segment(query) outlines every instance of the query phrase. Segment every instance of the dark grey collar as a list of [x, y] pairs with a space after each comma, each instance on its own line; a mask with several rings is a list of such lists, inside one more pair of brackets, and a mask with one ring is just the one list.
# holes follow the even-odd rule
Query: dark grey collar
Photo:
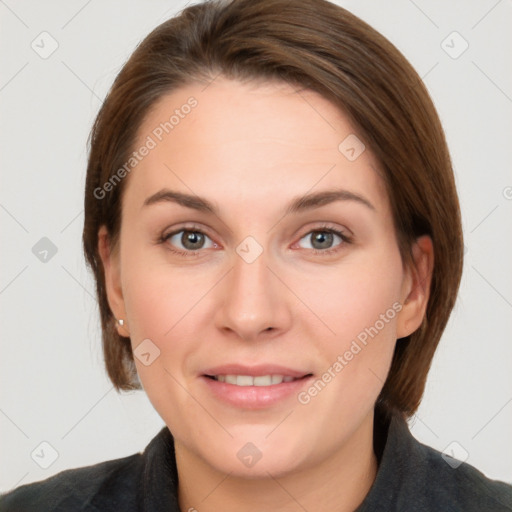
[[165, 426], [151, 442], [146, 448], [143, 454], [145, 461], [142, 477], [141, 488], [138, 493], [139, 499], [139, 509], [145, 512], [180, 512], [178, 504], [178, 477], [176, 464], [173, 438], [167, 426]]
[[386, 419], [376, 414], [375, 428], [383, 432], [387, 431], [387, 436], [375, 481], [364, 501], [355, 512], [429, 512], [433, 511], [452, 512], [501, 512], [512, 511], [512, 485], [489, 479], [471, 465], [447, 458], [441, 452], [421, 443], [413, 437], [405, 419], [398, 415], [394, 415], [388, 420], [389, 425], [386, 430]]

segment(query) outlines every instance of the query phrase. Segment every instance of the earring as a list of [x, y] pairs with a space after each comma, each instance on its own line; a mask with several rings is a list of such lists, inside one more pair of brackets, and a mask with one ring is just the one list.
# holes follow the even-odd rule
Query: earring
[[124, 326], [124, 320], [122, 319], [118, 319], [117, 321], [120, 326]]

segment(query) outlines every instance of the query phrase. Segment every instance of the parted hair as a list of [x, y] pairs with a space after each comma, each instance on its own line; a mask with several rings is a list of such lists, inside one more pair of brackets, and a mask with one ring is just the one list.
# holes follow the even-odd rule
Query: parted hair
[[432, 238], [435, 257], [429, 299], [422, 324], [414, 333], [397, 341], [390, 371], [376, 404], [388, 412], [397, 412], [405, 417], [411, 416], [419, 406], [434, 353], [456, 301], [463, 265], [463, 242], [460, 210], [449, 151], [438, 115], [424, 84], [409, 62], [391, 42], [366, 23], [343, 8], [325, 0], [210, 0], [186, 8], [154, 29], [135, 49], [115, 79], [99, 111], [89, 137], [89, 153], [85, 189], [85, 210], [83, 244], [86, 259], [94, 274], [102, 329], [103, 350], [107, 373], [117, 390], [140, 389], [130, 341], [117, 333], [114, 317], [107, 300], [104, 271], [98, 249], [98, 231], [103, 224], [108, 230], [111, 247], [116, 248], [119, 238], [123, 190], [129, 177], [101, 196], [97, 192], [129, 158], [144, 117], [160, 98], [176, 89], [198, 81], [207, 83], [220, 75], [239, 81], [279, 81], [317, 92], [348, 116], [356, 128], [358, 136], [376, 157], [391, 205], [396, 238], [404, 264], [412, 264], [412, 246], [417, 237], [426, 234]]

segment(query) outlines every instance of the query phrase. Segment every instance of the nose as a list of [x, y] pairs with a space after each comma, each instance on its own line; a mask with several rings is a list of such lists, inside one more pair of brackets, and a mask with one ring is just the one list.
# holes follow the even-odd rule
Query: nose
[[227, 332], [236, 334], [239, 338], [248, 341], [254, 341], [265, 338], [274, 337], [290, 328], [292, 314], [290, 306], [293, 295], [287, 288], [281, 279], [276, 265], [269, 261], [265, 250], [253, 262], [235, 253], [233, 259], [233, 267], [223, 280], [218, 299], [218, 307], [216, 315], [216, 324], [219, 329]]

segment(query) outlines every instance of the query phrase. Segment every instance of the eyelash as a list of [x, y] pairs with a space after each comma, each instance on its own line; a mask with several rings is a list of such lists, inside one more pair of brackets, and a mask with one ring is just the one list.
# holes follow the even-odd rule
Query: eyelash
[[[353, 241], [352, 237], [328, 225], [323, 225], [311, 230], [303, 235], [300, 239], [301, 240], [306, 236], [312, 233], [318, 232], [334, 234], [340, 237], [342, 241], [336, 248], [332, 249], [319, 250], [317, 249], [310, 249], [311, 252], [316, 255], [325, 256], [334, 254], [340, 251], [342, 246], [347, 244], [351, 244]], [[184, 232], [199, 233], [203, 235], [208, 236], [203, 230], [196, 226], [190, 226], [188, 227], [183, 227], [168, 234], [164, 234], [158, 239], [158, 243], [164, 244], [173, 236], [179, 233]], [[189, 257], [196, 257], [200, 255], [201, 250], [193, 251], [183, 251], [175, 249], [169, 244], [168, 248], [171, 252], [180, 256]]]

